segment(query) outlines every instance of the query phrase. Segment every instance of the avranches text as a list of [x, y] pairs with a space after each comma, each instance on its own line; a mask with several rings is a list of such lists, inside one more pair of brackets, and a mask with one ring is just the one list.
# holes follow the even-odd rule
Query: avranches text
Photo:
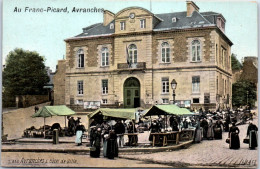
[[47, 13], [67, 13], [71, 12], [76, 13], [103, 13], [104, 11], [104, 9], [102, 8], [95, 8], [97, 7], [89, 8], [80, 8], [74, 7], [71, 9], [69, 11], [67, 7], [63, 8], [48, 7], [44, 8], [36, 8], [28, 7], [24, 7], [24, 9], [17, 7], [15, 7], [13, 12], [18, 12], [35, 13], [42, 13], [46, 12]]

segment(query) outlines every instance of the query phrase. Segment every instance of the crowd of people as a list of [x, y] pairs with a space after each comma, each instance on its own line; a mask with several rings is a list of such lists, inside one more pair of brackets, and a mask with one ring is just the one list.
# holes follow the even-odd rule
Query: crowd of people
[[118, 156], [118, 149], [119, 147], [123, 147], [126, 145], [132, 146], [137, 145], [138, 138], [137, 135], [128, 135], [128, 143], [125, 144], [124, 139], [124, 134], [127, 133], [136, 133], [137, 131], [135, 126], [133, 122], [130, 121], [127, 125], [120, 120], [117, 120], [115, 124], [110, 124], [105, 121], [101, 124], [100, 124], [95, 121], [92, 122], [90, 126], [90, 138], [89, 136], [90, 142], [90, 156], [96, 158], [100, 157], [100, 150], [102, 146], [103, 148], [103, 156], [109, 158], [109, 159], [113, 159]]
[[[156, 119], [152, 120], [150, 118], [150, 123], [148, 123], [148, 129], [150, 132], [149, 141], [152, 141], [151, 133], [156, 133], [168, 131], [175, 131], [180, 132], [187, 129], [194, 129], [194, 142], [198, 143], [205, 139], [207, 140], [222, 139], [222, 132], [228, 132], [228, 137], [226, 141], [229, 145], [230, 149], [240, 149], [239, 130], [237, 126], [239, 118], [235, 117], [238, 113], [230, 111], [231, 110], [213, 112], [209, 111], [202, 111], [201, 109], [199, 114], [191, 116], [183, 117], [173, 115], [168, 117], [166, 122], [164, 117], [160, 116]], [[127, 145], [132, 146], [136, 146], [138, 142], [137, 129], [135, 123], [129, 120], [127, 122], [120, 119], [116, 120], [116, 122], [113, 120], [109, 122], [105, 120], [99, 121], [93, 121], [90, 125], [89, 135], [90, 145], [90, 156], [94, 158], [99, 158], [101, 153], [101, 147], [103, 147], [103, 156], [110, 159], [113, 159], [118, 156], [118, 148]], [[71, 135], [76, 135], [76, 142], [78, 146], [82, 145], [82, 134], [86, 131], [79, 118], [76, 120], [72, 117], [68, 117], [68, 130]], [[258, 127], [251, 122], [249, 122], [247, 133], [247, 137], [243, 141], [244, 143], [249, 144], [249, 149], [254, 149], [257, 145], [257, 133]], [[125, 133], [128, 133], [128, 141], [126, 144], [124, 138]], [[243, 120], [251, 120], [250, 115], [249, 118]], [[142, 124], [144, 119], [139, 121]]]

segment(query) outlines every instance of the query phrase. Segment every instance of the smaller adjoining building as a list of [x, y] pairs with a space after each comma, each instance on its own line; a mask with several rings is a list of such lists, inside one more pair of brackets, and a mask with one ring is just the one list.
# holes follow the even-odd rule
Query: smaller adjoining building
[[66, 64], [66, 60], [60, 60], [59, 59], [58, 64], [56, 67], [55, 75], [53, 76], [54, 90], [54, 104], [57, 105], [64, 105], [65, 103], [65, 78]]

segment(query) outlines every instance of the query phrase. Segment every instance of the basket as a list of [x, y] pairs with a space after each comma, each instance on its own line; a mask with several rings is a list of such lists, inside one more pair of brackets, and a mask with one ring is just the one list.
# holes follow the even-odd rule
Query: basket
[[226, 144], [227, 142], [229, 145], [230, 141], [230, 138], [227, 138], [226, 140]]

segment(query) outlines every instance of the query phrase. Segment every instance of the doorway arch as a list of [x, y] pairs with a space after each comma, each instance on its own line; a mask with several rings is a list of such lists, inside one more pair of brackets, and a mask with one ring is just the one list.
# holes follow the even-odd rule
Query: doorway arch
[[134, 77], [129, 77], [131, 78], [127, 78], [124, 83], [124, 107], [127, 108], [133, 108], [140, 107], [140, 83], [138, 79]]

